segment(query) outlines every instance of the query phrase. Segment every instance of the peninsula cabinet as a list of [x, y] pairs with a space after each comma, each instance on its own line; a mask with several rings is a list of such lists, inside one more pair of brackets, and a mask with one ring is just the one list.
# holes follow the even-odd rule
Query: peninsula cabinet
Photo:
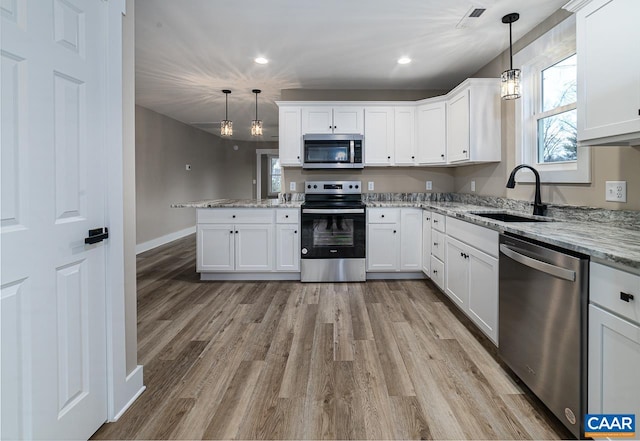
[[339, 106], [306, 106], [302, 108], [302, 135], [311, 133], [316, 134], [364, 134], [364, 116], [363, 107]]
[[302, 145], [301, 116], [302, 108], [295, 106], [279, 107], [279, 157], [281, 166], [302, 166]]
[[468, 79], [449, 93], [446, 108], [446, 151], [447, 163], [460, 165], [484, 162], [499, 162], [501, 158], [501, 115], [499, 91], [499, 79]]
[[574, 0], [564, 7], [570, 11], [576, 13], [577, 81], [578, 142], [582, 145], [640, 145], [640, 57], [637, 52], [640, 41], [640, 27], [637, 22], [640, 15], [640, 2], [636, 0]]
[[589, 363], [588, 399], [589, 413], [619, 413], [640, 415], [640, 377], [638, 373], [640, 369], [640, 275], [603, 265], [592, 261], [590, 265], [590, 290], [588, 351]]
[[420, 165], [439, 165], [446, 164], [446, 102], [429, 100], [428, 103], [418, 105], [416, 111], [417, 143], [416, 141], [417, 160]]

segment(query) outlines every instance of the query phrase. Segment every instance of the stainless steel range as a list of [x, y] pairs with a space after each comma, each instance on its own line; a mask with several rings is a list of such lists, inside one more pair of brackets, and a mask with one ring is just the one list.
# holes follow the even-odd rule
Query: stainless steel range
[[338, 282], [361, 281], [366, 280], [365, 265], [366, 236], [365, 217], [365, 206], [362, 200], [360, 181], [306, 181], [305, 186], [305, 201], [302, 205], [301, 227], [301, 282]]

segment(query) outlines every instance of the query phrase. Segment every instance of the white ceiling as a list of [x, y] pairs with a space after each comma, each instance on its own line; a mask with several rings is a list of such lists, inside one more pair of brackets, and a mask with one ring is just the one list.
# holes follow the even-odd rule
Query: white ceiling
[[[565, 4], [565, 0], [294, 0], [135, 0], [136, 50], [136, 103], [185, 123], [216, 122], [210, 132], [219, 134], [219, 120], [224, 119], [225, 105], [222, 89], [229, 89], [229, 117], [234, 123], [234, 139], [251, 140], [249, 128], [255, 113], [255, 95], [250, 91], [257, 88], [263, 90], [258, 99], [258, 115], [265, 125], [263, 141], [277, 140], [277, 101], [283, 89], [450, 89], [483, 66], [508, 47], [508, 26], [501, 22], [501, 16], [513, 12], [520, 12], [520, 20], [513, 25], [514, 42]], [[487, 8], [480, 18], [466, 20], [463, 28], [456, 25], [475, 7]], [[414, 61], [407, 65], [396, 64], [400, 56], [409, 56]], [[259, 55], [271, 60], [268, 65], [259, 65], [253, 61]]]

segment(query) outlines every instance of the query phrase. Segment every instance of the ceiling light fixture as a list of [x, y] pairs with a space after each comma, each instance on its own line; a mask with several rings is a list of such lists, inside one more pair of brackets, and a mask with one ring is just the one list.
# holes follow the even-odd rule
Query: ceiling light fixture
[[402, 57], [397, 60], [397, 63], [402, 65], [411, 63], [411, 58], [407, 57]]
[[509, 45], [510, 67], [501, 74], [501, 98], [505, 100], [517, 99], [521, 97], [520, 88], [521, 73], [520, 69], [513, 69], [512, 42], [512, 24], [519, 19], [519, 13], [511, 13], [502, 17], [502, 23], [509, 24], [509, 38], [510, 36]]
[[251, 124], [251, 136], [263, 136], [263, 122], [258, 119], [258, 95], [262, 91], [258, 89], [253, 89], [252, 91], [255, 95], [256, 108], [255, 117]]
[[232, 136], [233, 132], [233, 123], [228, 118], [228, 96], [231, 92], [231, 90], [221, 90], [225, 95], [225, 119], [221, 121], [220, 129], [221, 131], [221, 136]]
[[268, 64], [269, 60], [263, 57], [256, 57], [254, 60], [255, 63], [260, 64]]

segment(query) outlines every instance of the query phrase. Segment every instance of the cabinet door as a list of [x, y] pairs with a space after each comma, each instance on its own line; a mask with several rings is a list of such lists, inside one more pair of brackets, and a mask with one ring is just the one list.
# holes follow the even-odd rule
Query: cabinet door
[[442, 164], [446, 163], [446, 105], [444, 101], [436, 103], [422, 105], [417, 108], [417, 156], [419, 164]]
[[364, 156], [365, 165], [370, 166], [385, 166], [393, 164], [394, 122], [394, 111], [392, 107], [366, 107], [365, 112]]
[[302, 134], [315, 133], [313, 134], [333, 133], [333, 119], [332, 108], [327, 106], [328, 107], [302, 107]]
[[640, 27], [637, 22], [640, 15], [640, 3], [636, 0], [594, 0], [577, 14], [578, 85], [578, 141], [626, 134], [640, 131], [640, 56], [638, 56], [638, 46], [640, 42]]
[[367, 229], [367, 271], [395, 271], [398, 267], [398, 260], [397, 256], [399, 233], [397, 224], [368, 224]]
[[279, 156], [281, 165], [286, 166], [301, 166], [302, 133], [301, 126], [301, 107], [284, 107], [279, 109]]
[[395, 165], [415, 165], [417, 161], [415, 149], [415, 107], [396, 107], [394, 110], [394, 159]]
[[593, 305], [589, 305], [589, 354], [588, 397], [589, 413], [619, 413], [640, 415], [640, 377], [638, 373], [640, 369], [640, 325], [622, 319]]
[[423, 211], [422, 216], [423, 216], [422, 223], [422, 269], [425, 275], [431, 278], [431, 211]]
[[235, 267], [236, 271], [269, 271], [273, 269], [273, 235], [274, 229], [273, 225], [253, 224], [247, 225], [236, 225], [235, 230], [235, 261]]
[[364, 115], [362, 107], [339, 107], [333, 107], [333, 129], [334, 133], [351, 134], [364, 134]]
[[230, 224], [198, 224], [197, 229], [197, 271], [234, 271], [234, 226]]
[[422, 209], [405, 208], [401, 210], [401, 220], [400, 231], [401, 235], [400, 256], [400, 270], [407, 271], [420, 271], [422, 268]]
[[469, 292], [468, 297], [468, 315], [474, 322], [494, 343], [498, 344], [498, 260], [471, 247], [467, 247], [468, 279]]
[[300, 271], [300, 243], [299, 226], [296, 224], [280, 224], [276, 226], [276, 271]]
[[469, 129], [469, 89], [465, 89], [451, 98], [447, 104], [447, 154], [448, 162], [464, 161], [469, 159], [470, 146], [469, 141], [470, 134]]
[[464, 310], [468, 302], [469, 283], [468, 270], [468, 259], [464, 256], [468, 255], [468, 247], [453, 238], [447, 237], [445, 241], [446, 246], [445, 255], [445, 293]]

